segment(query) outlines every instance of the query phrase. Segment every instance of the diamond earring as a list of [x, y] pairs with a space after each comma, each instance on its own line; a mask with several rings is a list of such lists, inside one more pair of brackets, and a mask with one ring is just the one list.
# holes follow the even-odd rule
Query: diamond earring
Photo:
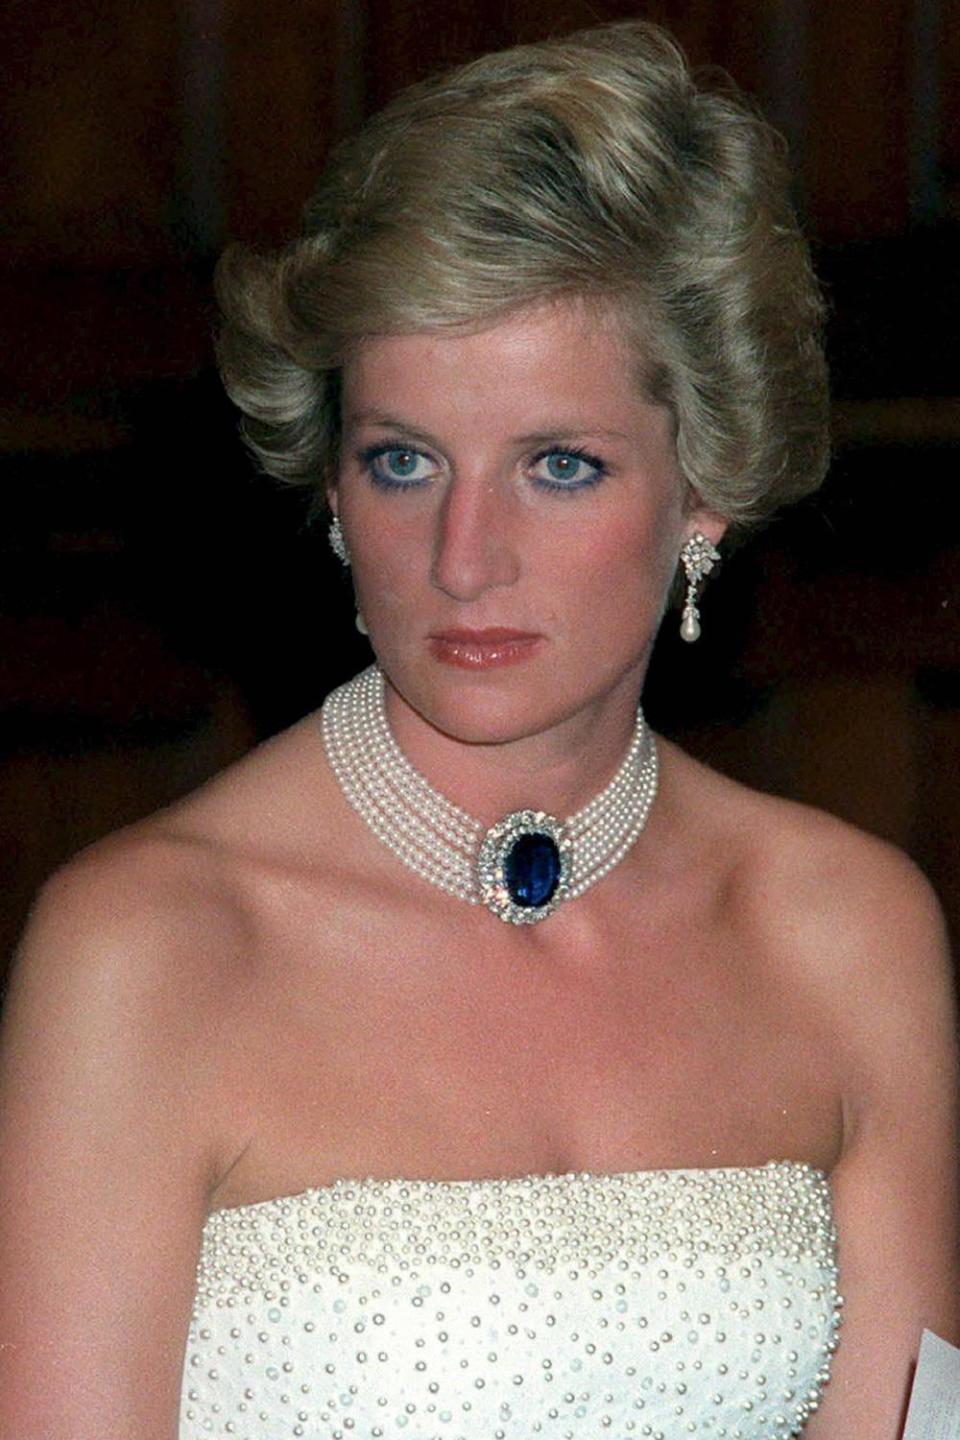
[[328, 541], [331, 549], [335, 555], [345, 567], [349, 567], [350, 561], [340, 517], [334, 516], [331, 520], [328, 530]]
[[683, 640], [690, 643], [695, 642], [700, 636], [701, 630], [697, 598], [698, 590], [703, 581], [720, 559], [719, 551], [706, 536], [697, 530], [685, 543], [681, 549], [679, 557], [687, 578], [687, 589], [683, 608], [680, 633]]

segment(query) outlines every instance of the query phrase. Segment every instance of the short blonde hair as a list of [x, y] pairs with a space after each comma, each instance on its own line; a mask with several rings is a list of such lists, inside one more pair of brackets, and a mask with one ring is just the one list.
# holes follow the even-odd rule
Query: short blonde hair
[[335, 471], [339, 441], [339, 371], [354, 346], [366, 338], [436, 329], [484, 327], [520, 307], [573, 295], [612, 305], [638, 355], [638, 381], [673, 413], [679, 466], [699, 500], [737, 526], [755, 523], [819, 484], [828, 459], [826, 376], [821, 344], [822, 302], [789, 198], [783, 143], [728, 83], [698, 85], [674, 42], [656, 26], [630, 20], [491, 54], [406, 90], [336, 152], [306, 213], [302, 234], [276, 258], [229, 250], [218, 269], [218, 292], [225, 318], [218, 349], [226, 388], [243, 413], [245, 438], [266, 471], [284, 481], [314, 486], [319, 504]]

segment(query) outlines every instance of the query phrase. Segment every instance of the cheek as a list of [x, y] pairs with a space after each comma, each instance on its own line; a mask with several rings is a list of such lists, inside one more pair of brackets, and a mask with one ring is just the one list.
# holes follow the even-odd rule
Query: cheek
[[681, 515], [678, 507], [667, 507], [667, 512], [632, 518], [583, 536], [577, 571], [586, 578], [592, 592], [609, 595], [619, 590], [624, 599], [662, 610], [676, 570], [681, 540]]
[[379, 624], [389, 627], [391, 623], [400, 621], [414, 603], [420, 587], [416, 569], [410, 562], [409, 554], [398, 535], [384, 535], [365, 539], [360, 552], [353, 555], [353, 581], [358, 601], [368, 619], [376, 618]]

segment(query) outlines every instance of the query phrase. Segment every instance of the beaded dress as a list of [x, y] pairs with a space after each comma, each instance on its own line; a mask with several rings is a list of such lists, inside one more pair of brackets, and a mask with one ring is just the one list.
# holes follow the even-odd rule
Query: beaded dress
[[294, 1196], [214, 1212], [205, 1228], [183, 1378], [179, 1439], [318, 1440], [599, 1440], [684, 1440], [781, 1440], [800, 1434], [827, 1380], [839, 1322], [835, 1234], [827, 1178], [800, 1162], [779, 1162], [761, 1167], [647, 1171], [615, 1175], [581, 1174], [480, 1181], [343, 1181]]

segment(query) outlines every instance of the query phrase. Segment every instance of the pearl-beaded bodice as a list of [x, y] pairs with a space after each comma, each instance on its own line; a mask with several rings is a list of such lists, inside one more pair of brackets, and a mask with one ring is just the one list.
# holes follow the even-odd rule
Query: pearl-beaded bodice
[[195, 1306], [184, 1368], [180, 1440], [231, 1436], [243, 1440], [401, 1440], [585, 1440], [589, 1438], [780, 1440], [800, 1433], [825, 1384], [839, 1317], [834, 1232], [827, 1179], [805, 1165], [785, 1161], [758, 1168], [650, 1171], [619, 1175], [566, 1175], [506, 1180], [343, 1182], [295, 1196], [213, 1213], [205, 1227]]

